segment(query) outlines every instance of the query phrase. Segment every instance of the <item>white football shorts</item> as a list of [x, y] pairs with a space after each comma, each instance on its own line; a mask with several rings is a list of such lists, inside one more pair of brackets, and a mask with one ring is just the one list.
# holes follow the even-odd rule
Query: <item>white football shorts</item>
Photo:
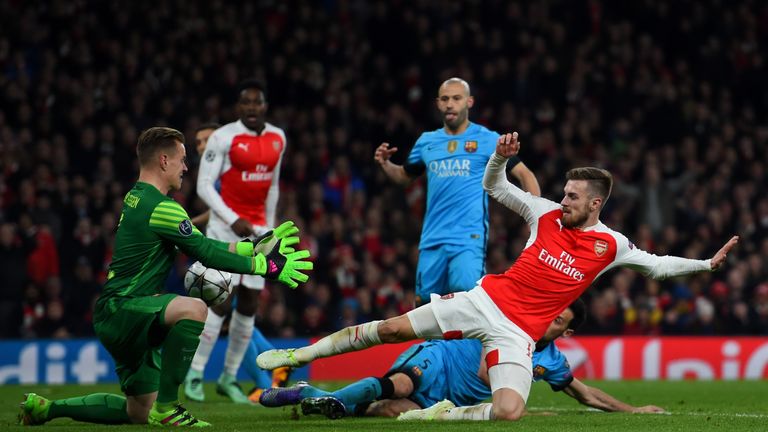
[[[471, 338], [478, 339], [482, 342], [488, 367], [492, 391], [502, 388], [510, 388], [516, 391], [527, 401], [533, 376], [531, 358], [536, 345], [533, 339], [506, 317], [490, 298], [482, 287], [479, 285], [470, 291], [453, 293], [441, 297], [436, 294], [432, 294], [430, 303], [406, 313], [417, 336], [427, 339], [454, 339]], [[491, 373], [494, 366], [512, 363], [521, 367], [501, 367], [494, 371], [503, 373]]]

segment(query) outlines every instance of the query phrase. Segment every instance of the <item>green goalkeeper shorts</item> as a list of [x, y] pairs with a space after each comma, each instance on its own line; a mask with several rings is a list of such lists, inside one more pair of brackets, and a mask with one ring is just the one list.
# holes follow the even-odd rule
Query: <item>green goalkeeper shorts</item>
[[101, 342], [115, 360], [116, 371], [123, 393], [129, 396], [143, 395], [157, 391], [159, 387], [160, 369], [160, 348], [168, 331], [163, 322], [164, 312], [167, 306], [176, 296], [175, 294], [165, 294], [161, 295], [127, 299], [113, 298], [103, 302], [98, 302], [94, 320], [94, 329]]

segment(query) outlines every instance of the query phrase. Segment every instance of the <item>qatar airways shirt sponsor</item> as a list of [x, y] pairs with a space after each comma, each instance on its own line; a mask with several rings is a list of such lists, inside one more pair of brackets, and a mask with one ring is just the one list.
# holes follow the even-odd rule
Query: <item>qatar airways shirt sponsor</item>
[[431, 173], [438, 177], [458, 177], [456, 176], [464, 177], [469, 176], [471, 172], [470, 160], [466, 159], [455, 159], [451, 160], [447, 160], [433, 161], [429, 162], [428, 167]]

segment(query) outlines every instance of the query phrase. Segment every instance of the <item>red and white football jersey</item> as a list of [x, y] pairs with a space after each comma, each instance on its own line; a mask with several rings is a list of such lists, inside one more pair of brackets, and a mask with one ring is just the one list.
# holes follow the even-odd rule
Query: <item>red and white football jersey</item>
[[505, 315], [536, 341], [546, 332], [551, 322], [569, 305], [581, 295], [591, 283], [608, 270], [618, 266], [625, 266], [638, 271], [647, 276], [657, 279], [710, 270], [710, 260], [695, 260], [670, 256], [657, 256], [638, 249], [624, 235], [609, 228], [601, 222], [582, 230], [567, 228], [562, 225], [561, 219], [563, 212], [560, 204], [525, 192], [508, 181], [504, 171], [506, 159], [494, 154], [487, 165], [484, 180], [484, 187], [492, 197], [523, 217], [530, 227], [531, 232], [525, 248], [514, 264], [503, 274], [485, 276], [480, 283], [489, 296]]
[[[281, 161], [286, 145], [285, 134], [283, 130], [267, 122], [261, 135], [248, 128], [239, 120], [222, 127], [213, 132], [208, 141], [200, 166], [197, 185], [198, 194], [212, 210], [211, 218], [219, 218], [229, 226], [241, 217], [249, 221], [255, 226], [272, 227], [279, 193], [279, 177]], [[215, 182], [220, 179], [220, 192], [216, 190]]]

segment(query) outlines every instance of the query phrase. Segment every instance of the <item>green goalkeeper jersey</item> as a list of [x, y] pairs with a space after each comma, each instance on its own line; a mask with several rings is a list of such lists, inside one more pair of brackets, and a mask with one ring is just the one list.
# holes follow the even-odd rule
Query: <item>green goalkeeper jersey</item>
[[162, 292], [171, 267], [179, 250], [186, 254], [199, 260], [206, 266], [236, 273], [249, 274], [253, 272], [253, 258], [235, 254], [228, 251], [228, 243], [206, 238], [191, 222], [185, 210], [176, 202], [151, 185], [143, 182], [139, 182], [125, 195], [123, 208], [115, 238], [113, 255], [100, 303], [113, 298], [131, 298], [154, 295]]

